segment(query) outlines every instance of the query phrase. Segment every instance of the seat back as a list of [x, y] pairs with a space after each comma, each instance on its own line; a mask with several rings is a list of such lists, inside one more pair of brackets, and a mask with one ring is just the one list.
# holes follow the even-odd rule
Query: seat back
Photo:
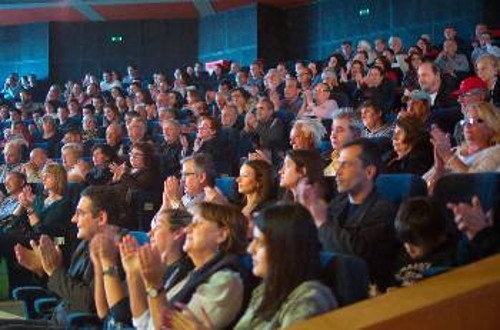
[[239, 200], [238, 186], [235, 177], [220, 177], [215, 180], [215, 185], [224, 195], [231, 202], [238, 202]]
[[385, 174], [383, 175], [379, 175], [376, 181], [377, 192], [387, 199], [394, 203], [394, 205], [398, 207], [402, 201], [410, 197], [427, 195], [427, 187], [424, 180], [418, 176], [410, 174]]
[[436, 183], [434, 191], [434, 196], [449, 221], [453, 222], [454, 215], [446, 206], [447, 203], [470, 203], [473, 196], [478, 196], [481, 203], [482, 208], [486, 211], [494, 209], [495, 222], [499, 224], [500, 213], [498, 209], [500, 204], [500, 173], [489, 172], [487, 173], [452, 174], [441, 177]]
[[161, 194], [155, 191], [133, 190], [130, 193], [130, 213], [128, 214], [128, 218], [131, 222], [128, 228], [134, 230], [139, 230], [147, 232], [150, 228], [150, 223], [152, 219], [161, 206]]
[[323, 282], [331, 288], [341, 308], [342, 307], [360, 301], [368, 297], [369, 283], [370, 283], [369, 276], [368, 267], [365, 261], [358, 257], [344, 254], [327, 252], [321, 252], [322, 275], [321, 276]]

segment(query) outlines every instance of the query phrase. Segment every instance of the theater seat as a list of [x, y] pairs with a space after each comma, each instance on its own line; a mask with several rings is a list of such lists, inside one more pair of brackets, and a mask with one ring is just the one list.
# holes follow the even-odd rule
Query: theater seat
[[216, 187], [226, 196], [230, 202], [238, 202], [240, 198], [238, 191], [238, 186], [235, 177], [220, 177], [222, 178], [217, 178], [215, 182]]
[[494, 212], [496, 224], [500, 223], [500, 212], [498, 212], [500, 204], [500, 173], [488, 172], [490, 173], [450, 174], [442, 177], [437, 181], [434, 192], [434, 196], [449, 221], [453, 222], [454, 217], [452, 212], [446, 208], [446, 203], [470, 203], [473, 196], [478, 196], [480, 200], [483, 210], [487, 211], [493, 208], [497, 209]]
[[132, 230], [139, 230], [147, 232], [150, 228], [150, 222], [153, 217], [161, 206], [161, 193], [155, 191], [133, 190], [130, 193], [130, 207], [128, 217], [130, 223], [128, 228]]
[[340, 307], [349, 305], [367, 298], [369, 289], [369, 275], [368, 268], [365, 261], [355, 256], [337, 253], [325, 252], [321, 252], [321, 256], [322, 271], [321, 278], [323, 282], [331, 288], [338, 302]]
[[379, 175], [376, 181], [377, 192], [392, 202], [396, 206], [398, 207], [402, 201], [410, 197], [427, 195], [427, 187], [424, 180], [418, 176], [410, 174], [386, 174], [382, 175]]

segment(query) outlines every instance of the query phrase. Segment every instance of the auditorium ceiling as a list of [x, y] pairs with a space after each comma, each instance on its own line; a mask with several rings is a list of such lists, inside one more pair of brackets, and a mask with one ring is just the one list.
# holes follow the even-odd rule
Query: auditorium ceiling
[[65, 21], [69, 22], [80, 21], [140, 20], [145, 19], [170, 19], [193, 18], [207, 16], [258, 2], [259, 3], [285, 9], [306, 5], [316, 0], [0, 0], [0, 25], [10, 25], [54, 21]]

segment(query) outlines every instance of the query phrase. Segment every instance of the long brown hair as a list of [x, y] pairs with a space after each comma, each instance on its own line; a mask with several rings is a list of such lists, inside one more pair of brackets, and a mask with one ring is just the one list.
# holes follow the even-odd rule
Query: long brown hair
[[264, 291], [263, 298], [257, 309], [257, 316], [269, 321], [275, 314], [292, 291], [305, 281], [318, 280], [320, 273], [320, 252], [321, 248], [317, 229], [314, 224], [313, 218], [307, 209], [298, 203], [291, 204], [280, 204], [266, 208], [258, 214], [254, 221], [258, 229], [263, 233], [268, 265], [267, 273], [264, 279]]

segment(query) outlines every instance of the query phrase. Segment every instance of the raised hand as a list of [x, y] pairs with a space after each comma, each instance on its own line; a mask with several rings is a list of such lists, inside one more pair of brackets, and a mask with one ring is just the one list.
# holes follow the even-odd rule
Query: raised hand
[[[55, 270], [61, 266], [63, 261], [62, 252], [59, 247], [55, 245], [55, 244], [50, 237], [46, 235], [41, 235], [38, 246], [40, 250], [41, 260], [42, 266], [45, 272], [50, 276], [52, 275]], [[33, 241], [34, 245], [37, 244]]]
[[452, 210], [454, 214], [456, 223], [459, 230], [465, 233], [467, 237], [471, 240], [482, 230], [493, 225], [492, 210], [486, 213], [483, 211], [478, 197], [474, 196], [472, 199], [471, 204], [463, 203], [448, 203], [447, 205], [448, 209]]
[[18, 243], [14, 248], [14, 252], [17, 260], [20, 265], [27, 269], [40, 275], [40, 276], [44, 274], [44, 270], [42, 264], [40, 255], [39, 250], [35, 250], [29, 249]]
[[140, 267], [138, 254], [139, 246], [137, 241], [132, 235], [127, 235], [123, 237], [119, 245], [119, 249], [121, 261], [124, 269], [127, 274], [140, 271]]
[[453, 155], [451, 147], [451, 142], [449, 134], [444, 132], [435, 125], [431, 129], [430, 135], [431, 133], [431, 142], [433, 145], [438, 156], [446, 163]]
[[165, 308], [162, 315], [163, 319], [163, 325], [169, 328], [179, 330], [206, 330], [214, 328], [208, 314], [202, 306], [201, 309], [201, 314], [198, 318], [185, 304], [176, 303], [175, 308]]
[[162, 196], [163, 204], [164, 202], [163, 206], [166, 207], [172, 206], [172, 204], [179, 203], [181, 199], [181, 195], [180, 184], [179, 179], [178, 179], [174, 176], [169, 176], [164, 182], [164, 188]]
[[148, 243], [147, 243], [140, 247], [138, 253], [141, 272], [142, 277], [146, 288], [158, 288], [163, 285], [164, 267], [160, 267], [160, 265], [163, 265], [161, 256], [157, 248]]
[[25, 209], [30, 208], [32, 207], [34, 202], [35, 196], [32, 191], [31, 187], [28, 185], [24, 187], [22, 191], [19, 195], [18, 199], [20, 203]]

